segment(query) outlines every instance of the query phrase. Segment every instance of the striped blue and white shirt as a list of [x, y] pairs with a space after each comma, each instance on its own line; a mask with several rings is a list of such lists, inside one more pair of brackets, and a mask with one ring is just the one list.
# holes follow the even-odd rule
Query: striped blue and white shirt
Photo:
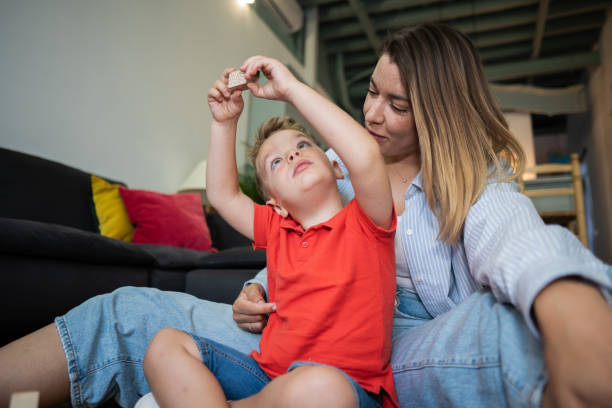
[[[469, 211], [464, 226], [463, 239], [452, 246], [436, 239], [439, 231], [438, 221], [428, 205], [419, 172], [405, 193], [405, 210], [398, 218], [396, 234], [396, 258], [398, 262], [398, 285], [417, 292], [427, 311], [434, 317], [451, 309], [480, 288], [489, 288], [498, 301], [512, 304], [522, 312], [534, 335], [539, 336], [530, 312], [535, 297], [548, 283], [565, 276], [578, 276], [598, 284], [608, 301], [612, 303], [612, 267], [600, 261], [566, 228], [544, 224], [529, 198], [522, 194], [517, 183], [512, 182], [492, 183], [487, 186], [481, 196]], [[355, 196], [346, 168], [335, 152], [328, 150], [328, 157], [339, 162], [345, 177], [338, 181], [338, 187], [345, 203]], [[266, 275], [264, 269], [252, 280], [266, 287]]]

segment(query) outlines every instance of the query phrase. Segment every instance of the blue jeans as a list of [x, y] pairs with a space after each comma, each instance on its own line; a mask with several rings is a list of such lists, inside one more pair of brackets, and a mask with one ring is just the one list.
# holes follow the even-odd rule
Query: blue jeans
[[452, 310], [433, 319], [426, 310], [416, 294], [399, 290], [397, 297], [394, 320], [393, 341], [391, 360], [396, 388], [402, 407], [539, 407], [543, 389], [547, 381], [542, 345], [528, 329], [520, 312], [510, 305], [497, 303], [490, 292], [475, 293]]
[[[391, 361], [397, 393], [402, 407], [453, 406], [475, 407], [538, 406], [546, 377], [541, 345], [529, 331], [518, 311], [513, 307], [497, 303], [489, 292], [475, 293], [449, 312], [432, 319], [425, 310], [417, 295], [403, 291], [398, 293], [399, 304], [395, 312]], [[142, 362], [145, 351], [154, 334], [162, 328], [171, 327], [196, 334], [231, 347], [245, 354], [258, 347], [259, 336], [241, 330], [233, 323], [231, 306], [204, 301], [183, 293], [160, 291], [155, 289], [126, 287], [91, 299], [55, 320], [67, 359], [70, 379], [72, 404], [77, 407], [92, 406], [112, 397], [123, 407], [132, 407], [139, 397], [150, 391], [142, 371]]]
[[[214, 341], [191, 334], [193, 339], [197, 345], [201, 355], [203, 364], [215, 375], [228, 400], [239, 400], [255, 394], [271, 381], [253, 358], [237, 350]], [[342, 373], [352, 385], [359, 408], [375, 408], [379, 406], [378, 397], [365, 391], [356, 381], [339, 369], [332, 367]], [[304, 362], [295, 362], [289, 367], [288, 372], [302, 365], [323, 365], [305, 360]]]

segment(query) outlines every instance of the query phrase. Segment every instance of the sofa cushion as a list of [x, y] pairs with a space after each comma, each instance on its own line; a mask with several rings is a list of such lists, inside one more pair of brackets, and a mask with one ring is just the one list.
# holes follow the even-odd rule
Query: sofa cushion
[[249, 246], [233, 248], [215, 253], [189, 249], [149, 244], [132, 244], [102, 236], [98, 234], [56, 224], [6, 218], [0, 218], [0, 253], [9, 254], [62, 259], [98, 264], [134, 265], [181, 270], [197, 268], [214, 268], [221, 269], [244, 268], [264, 268], [266, 261], [266, 252], [262, 250], [254, 250]]
[[0, 218], [0, 252], [38, 257], [55, 258], [101, 264], [148, 265], [154, 264], [155, 260], [148, 252], [137, 246], [103, 236], [99, 234], [61, 225], [24, 220]]
[[208, 252], [157, 245], [137, 245], [109, 238], [98, 234], [60, 225], [23, 220], [0, 218], [0, 253], [25, 255], [29, 256], [65, 259], [90, 263], [105, 264], [135, 265], [174, 269], [190, 269], [196, 267], [206, 267], [208, 257], [215, 254]]
[[132, 225], [118, 190], [119, 184], [112, 184], [97, 176], [91, 175], [92, 195], [95, 214], [97, 219], [100, 233], [105, 236], [127, 242], [132, 242], [134, 228]]
[[188, 248], [206, 251], [217, 251], [212, 246], [212, 241], [204, 214], [200, 195], [196, 193], [163, 194], [151, 191], [129, 189], [119, 186], [119, 191], [132, 223], [135, 227], [133, 238], [133, 243], [146, 243]]
[[3, 148], [0, 149], [0, 217], [22, 219], [59, 224], [94, 232], [96, 228], [91, 211], [91, 183], [89, 174], [71, 167], [49, 160]]

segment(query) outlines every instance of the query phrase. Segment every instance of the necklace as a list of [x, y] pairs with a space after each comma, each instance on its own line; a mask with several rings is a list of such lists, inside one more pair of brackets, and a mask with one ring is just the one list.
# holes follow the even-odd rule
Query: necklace
[[408, 180], [406, 177], [402, 176], [402, 175], [396, 168], [395, 170], [397, 174], [400, 178], [401, 182], [405, 184], [409, 181]]

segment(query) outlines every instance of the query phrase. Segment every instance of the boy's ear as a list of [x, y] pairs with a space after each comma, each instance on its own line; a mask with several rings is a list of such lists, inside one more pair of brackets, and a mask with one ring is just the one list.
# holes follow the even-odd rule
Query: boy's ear
[[283, 206], [279, 204], [272, 198], [270, 198], [266, 203], [266, 205], [271, 206], [277, 214], [278, 214], [282, 217], [285, 218], [288, 216], [288, 212]]
[[336, 160], [331, 161], [333, 169], [336, 179], [344, 179], [344, 175], [339, 164]]

